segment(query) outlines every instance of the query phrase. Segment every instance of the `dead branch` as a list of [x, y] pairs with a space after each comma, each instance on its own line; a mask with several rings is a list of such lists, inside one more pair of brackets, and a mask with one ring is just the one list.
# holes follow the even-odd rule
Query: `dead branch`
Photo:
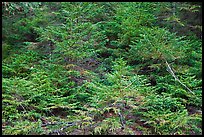
[[165, 61], [167, 66], [167, 70], [175, 79], [177, 81], [182, 85], [190, 92], [193, 94], [196, 94], [194, 92], [189, 89], [186, 85], [182, 83], [174, 73], [172, 69], [165, 58], [164, 59]]
[[125, 124], [124, 123], [122, 114], [119, 112], [118, 111], [118, 115], [120, 116], [121, 125], [122, 125], [121, 129], [124, 129], [125, 128]]

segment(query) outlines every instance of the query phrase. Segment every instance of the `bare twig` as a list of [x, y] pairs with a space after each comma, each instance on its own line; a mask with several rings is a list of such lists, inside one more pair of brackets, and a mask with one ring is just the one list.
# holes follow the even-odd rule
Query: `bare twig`
[[166, 59], [164, 58], [165, 61], [167, 65], [167, 70], [175, 79], [177, 81], [182, 85], [190, 92], [193, 94], [196, 94], [194, 92], [189, 89], [186, 85], [182, 83], [174, 73], [171, 68]]
[[[55, 133], [59, 134], [60, 132], [61, 131], [62, 131], [67, 128], [71, 126], [75, 126], [76, 124], [76, 122], [68, 122], [66, 126], [64, 126], [61, 128], [57, 130], [55, 130], [49, 133], [50, 136], [51, 134]], [[56, 124], [58, 123], [53, 123]], [[60, 122], [60, 124], [61, 124], [61, 123]]]
[[137, 79], [136, 79], [124, 88], [125, 89], [132, 85]]
[[125, 127], [125, 124], [124, 123], [122, 114], [119, 112], [118, 111], [118, 115], [120, 116], [121, 126], [122, 124], [122, 129], [126, 128]]

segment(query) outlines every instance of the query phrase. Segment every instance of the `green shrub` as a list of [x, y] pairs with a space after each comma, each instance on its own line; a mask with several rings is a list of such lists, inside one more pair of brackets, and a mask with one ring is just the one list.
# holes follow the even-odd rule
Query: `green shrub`
[[[165, 135], [202, 134], [202, 118], [201, 114], [202, 102], [202, 71], [201, 67], [202, 61], [201, 57], [202, 53], [201, 40], [193, 36], [178, 36], [178, 33], [170, 32], [181, 25], [179, 29], [182, 29], [186, 23], [182, 21], [176, 16], [182, 5], [185, 11], [188, 5], [179, 3], [163, 3], [135, 2], [131, 3], [125, 2], [122, 3], [118, 2], [114, 3], [78, 2], [24, 3], [13, 3], [3, 2], [3, 30], [2, 37], [3, 41], [2, 84], [2, 126], [3, 134], [28, 135], [51, 134], [58, 130], [58, 134], [129, 134], [133, 135], [144, 134]], [[180, 84], [169, 71], [165, 61], [167, 61], [175, 74], [184, 85]], [[194, 6], [188, 10], [197, 10], [198, 6]], [[161, 27], [160, 21], [168, 23]], [[152, 84], [152, 76], [156, 80], [155, 84]], [[195, 94], [190, 93], [185, 86], [186, 86]], [[164, 17], [159, 17], [164, 14]]]
[[153, 127], [153, 130], [151, 134], [160, 134], [164, 135], [169, 134], [178, 134], [183, 133], [182, 129], [187, 126], [187, 124], [188, 120], [189, 120], [187, 111], [183, 105], [178, 101], [177, 102], [177, 98], [172, 98], [168, 96], [154, 95], [155, 96], [150, 95], [145, 98], [145, 103], [141, 107], [141, 108], [146, 111], [140, 111], [135, 113], [142, 115], [142, 118], [145, 123], [143, 124]]

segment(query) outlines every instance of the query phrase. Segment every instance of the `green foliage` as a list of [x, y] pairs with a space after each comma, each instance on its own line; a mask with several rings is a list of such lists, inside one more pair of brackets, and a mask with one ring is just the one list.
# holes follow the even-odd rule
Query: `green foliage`
[[33, 135], [42, 134], [43, 132], [43, 131], [40, 125], [42, 123], [39, 121], [30, 123], [30, 121], [19, 121], [19, 122], [15, 124], [15, 126], [11, 128], [9, 125], [5, 130], [4, 132], [3, 130], [3, 134], [7, 134], [20, 135], [25, 134], [29, 135]]
[[9, 56], [11, 48], [12, 48], [11, 45], [6, 44], [8, 43], [3, 43], [2, 46], [2, 58], [4, 59]]
[[2, 2], [3, 10], [3, 15], [5, 15], [7, 13], [11, 15], [12, 14], [14, 15], [15, 14], [23, 12], [25, 14], [30, 12], [34, 10], [36, 9], [34, 8], [38, 8], [41, 4], [41, 2]]
[[173, 98], [169, 96], [164, 96], [158, 95], [154, 96], [147, 96], [145, 100], [146, 103], [143, 104], [140, 109], [146, 111], [140, 111], [137, 109], [134, 111], [138, 114], [142, 115], [142, 120], [146, 121], [144, 124], [154, 127], [152, 132], [156, 134], [160, 134], [164, 135], [169, 134], [182, 134], [182, 130], [185, 128], [188, 128], [188, 121], [190, 120], [190, 116], [189, 118], [187, 111], [183, 105], [178, 101], [177, 102], [178, 98]]
[[137, 39], [139, 33], [138, 32], [139, 28], [143, 26], [152, 26], [155, 21], [156, 17], [152, 14], [155, 9], [153, 8], [154, 6], [148, 3], [141, 3], [136, 2], [132, 3], [128, 3], [120, 4], [118, 8], [121, 10], [117, 10], [116, 19], [121, 24], [122, 32], [119, 36], [120, 40], [122, 45], [129, 45], [132, 40]]
[[140, 37], [138, 40], [134, 41], [131, 42], [133, 43], [129, 46], [131, 47], [129, 53], [132, 56], [128, 59], [135, 61], [154, 60], [160, 60], [164, 59], [162, 57], [163, 55], [166, 59], [171, 61], [176, 59], [180, 59], [184, 58], [185, 47], [187, 43], [184, 39], [183, 41], [181, 36], [181, 38], [176, 38], [176, 36], [165, 29], [156, 27], [152, 28], [142, 27], [144, 28], [140, 28], [140, 33], [139, 31]]
[[108, 134], [108, 132], [114, 132], [118, 127], [119, 129], [120, 125], [119, 119], [112, 118], [109, 118], [105, 119], [105, 120], [101, 122], [101, 124], [94, 129], [94, 134], [100, 134], [98, 135], [104, 134]]
[[[182, 19], [186, 13], [200, 13], [199, 4], [180, 3], [118, 2], [113, 3], [109, 2], [43, 2], [18, 2], [2, 2], [2, 24], [2, 52], [2, 130], [4, 135], [35, 135], [50, 134], [71, 135], [81, 134], [85, 135], [118, 134], [144, 135], [149, 134], [157, 135], [176, 134], [183, 135], [202, 134], [202, 78], [202, 55], [201, 41], [193, 31], [191, 36], [179, 32], [188, 26], [189, 22]], [[178, 79], [194, 93], [193, 95], [169, 73], [165, 61], [167, 61]], [[151, 76], [155, 78], [156, 84], [152, 84]], [[196, 19], [195, 24], [199, 29], [199, 24]]]

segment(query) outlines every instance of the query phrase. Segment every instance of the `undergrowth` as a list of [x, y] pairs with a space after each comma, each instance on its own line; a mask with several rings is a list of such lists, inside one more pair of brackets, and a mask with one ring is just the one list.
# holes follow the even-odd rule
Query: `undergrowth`
[[[78, 2], [46, 3], [27, 3], [3, 2], [3, 37], [2, 45], [3, 49], [2, 72], [2, 135], [10, 135], [97, 135], [185, 135], [202, 135], [202, 71], [201, 67], [202, 63], [202, 51], [201, 40], [196, 37], [183, 34], [183, 36], [171, 31], [172, 22], [170, 22], [170, 18], [166, 19], [167, 26], [163, 27], [157, 23], [160, 13], [161, 7], [171, 8], [169, 2], [165, 5], [145, 2], [122, 3], [118, 2], [114, 3]], [[180, 81], [179, 82], [169, 70], [169, 65]], [[178, 4], [177, 13], [182, 5]], [[187, 2], [182, 6], [188, 6]], [[186, 87], [190, 88], [190, 93]]]

